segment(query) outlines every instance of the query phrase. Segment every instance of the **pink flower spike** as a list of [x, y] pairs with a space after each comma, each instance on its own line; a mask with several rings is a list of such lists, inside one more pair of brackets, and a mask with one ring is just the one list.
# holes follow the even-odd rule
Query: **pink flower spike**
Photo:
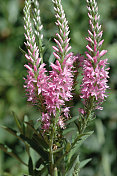
[[100, 53], [100, 57], [104, 56], [107, 52], [107, 50], [102, 50]]

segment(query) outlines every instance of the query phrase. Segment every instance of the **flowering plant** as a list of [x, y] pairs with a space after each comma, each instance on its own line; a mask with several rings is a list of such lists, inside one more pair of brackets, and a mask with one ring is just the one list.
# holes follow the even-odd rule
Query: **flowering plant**
[[[106, 68], [107, 63], [107, 59], [101, 59], [106, 54], [107, 50], [101, 50], [101, 47], [104, 41], [102, 38], [102, 30], [99, 24], [98, 6], [95, 0], [87, 0], [87, 5], [90, 29], [88, 31], [89, 35], [86, 39], [89, 44], [85, 47], [89, 50], [83, 55], [78, 54], [74, 55], [71, 51], [68, 22], [60, 0], [52, 0], [54, 7], [56, 20], [56, 26], [58, 27], [58, 31], [54, 40], [57, 46], [53, 46], [55, 62], [50, 65], [51, 69], [48, 71], [44, 62], [43, 32], [43, 26], [41, 22], [39, 4], [38, 0], [25, 0], [24, 17], [25, 38], [26, 40], [25, 45], [27, 49], [27, 53], [25, 53], [25, 57], [27, 60], [27, 64], [23, 65], [27, 68], [27, 75], [24, 79], [25, 82], [24, 87], [26, 92], [27, 100], [39, 109], [40, 116], [35, 123], [33, 120], [21, 122], [14, 116], [19, 132], [15, 131], [10, 128], [4, 127], [3, 128], [11, 133], [23, 142], [28, 156], [28, 164], [23, 161], [15, 154], [2, 144], [0, 146], [3, 150], [19, 160], [21, 162], [28, 167], [29, 175], [35, 176], [42, 175], [49, 175], [53, 176], [62, 175], [68, 176], [73, 175], [73, 176], [78, 175], [81, 168], [90, 161], [90, 159], [80, 162], [79, 157], [79, 149], [81, 145], [93, 132], [86, 129], [88, 125], [95, 117], [94, 111], [97, 109], [102, 110], [102, 104], [107, 96], [106, 89], [109, 88], [107, 84], [108, 72], [109, 68]], [[82, 81], [81, 88], [79, 91], [81, 100], [83, 103], [83, 108], [79, 108], [79, 116], [75, 117], [71, 117], [71, 115], [69, 103], [75, 95], [73, 92], [77, 83], [79, 71], [81, 70], [82, 74]], [[32, 148], [38, 155], [36, 162], [31, 155], [30, 148]], [[74, 130], [73, 136], [69, 134]], [[69, 125], [74, 124], [74, 129]]]

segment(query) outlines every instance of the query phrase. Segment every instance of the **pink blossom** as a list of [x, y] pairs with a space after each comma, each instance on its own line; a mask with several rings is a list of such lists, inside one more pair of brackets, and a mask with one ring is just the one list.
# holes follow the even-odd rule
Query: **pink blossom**
[[[87, 105], [87, 103], [90, 98], [93, 97], [93, 108], [102, 110], [101, 104], [107, 96], [106, 89], [110, 87], [107, 84], [108, 80], [107, 79], [109, 78], [108, 73], [109, 68], [106, 68], [107, 63], [107, 59], [101, 60], [100, 58], [106, 54], [108, 50], [104, 50], [100, 51], [99, 49], [104, 41], [105, 40], [101, 40], [102, 35], [103, 31], [101, 31], [101, 24], [99, 27], [99, 18], [97, 4], [96, 2], [93, 3], [93, 7], [92, 8], [91, 1], [87, 1], [88, 3], [88, 7], [89, 13], [88, 15], [90, 19], [89, 21], [91, 30], [88, 30], [89, 36], [89, 37], [85, 39], [88, 41], [88, 45], [85, 47], [90, 51], [86, 52], [86, 58], [84, 59], [83, 66], [83, 78], [81, 86], [81, 95], [80, 97], [84, 99], [84, 103], [86, 107]], [[83, 115], [83, 109], [80, 109], [80, 111]], [[94, 15], [94, 10], [96, 13], [96, 15]], [[95, 26], [92, 24], [96, 24]]]
[[79, 109], [79, 113], [83, 114], [84, 116], [85, 112], [83, 108], [79, 108], [78, 111]]
[[65, 125], [62, 118], [60, 118], [58, 123], [61, 128], [64, 129], [65, 127]]
[[42, 113], [42, 129], [44, 129], [44, 132], [48, 130], [50, 126], [50, 115], [49, 117], [48, 113]]
[[[56, 109], [59, 109], [65, 105], [65, 101], [69, 101], [72, 97], [72, 93], [71, 95], [73, 81], [72, 76], [73, 78], [72, 73], [70, 65], [72, 62], [71, 60], [70, 64], [67, 60], [65, 65], [62, 67], [59, 61], [57, 60], [55, 64], [51, 64], [52, 70], [51, 72], [50, 70], [50, 74], [48, 78], [48, 82], [45, 91], [42, 92], [42, 94], [44, 97], [46, 106], [49, 113], [52, 114], [56, 115]], [[66, 111], [65, 115], [68, 116], [67, 112]]]

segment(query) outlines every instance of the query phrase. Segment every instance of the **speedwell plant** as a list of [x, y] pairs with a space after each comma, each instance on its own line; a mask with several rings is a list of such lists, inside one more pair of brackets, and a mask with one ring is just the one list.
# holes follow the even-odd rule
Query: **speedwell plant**
[[[56, 21], [55, 23], [58, 29], [56, 34], [56, 38], [54, 38], [55, 44], [53, 47], [53, 54], [55, 58], [55, 62], [50, 64], [50, 71], [46, 70], [46, 65], [43, 58], [44, 54], [43, 39], [43, 26], [41, 22], [39, 3], [37, 0], [25, 0], [24, 14], [25, 44], [27, 51], [25, 55], [27, 62], [24, 66], [27, 70], [27, 75], [24, 79], [24, 86], [27, 98], [27, 100], [37, 107], [41, 116], [34, 124], [33, 120], [21, 122], [15, 116], [15, 120], [19, 130], [19, 132], [15, 131], [10, 128], [5, 127], [3, 128], [11, 133], [24, 143], [26, 151], [28, 155], [28, 159], [27, 164], [23, 161], [15, 154], [2, 144], [0, 146], [3, 150], [19, 160], [20, 162], [28, 167], [29, 176], [78, 176], [81, 168], [91, 160], [80, 161], [79, 157], [81, 144], [94, 132], [90, 131], [87, 131], [87, 127], [91, 121], [95, 118], [95, 109], [103, 110], [102, 104], [107, 96], [106, 89], [109, 88], [107, 84], [108, 74], [107, 59], [101, 59], [107, 52], [107, 50], [101, 50], [101, 47], [104, 41], [102, 38], [103, 31], [99, 23], [100, 17], [98, 14], [98, 7], [95, 0], [87, 0], [87, 4], [89, 23], [88, 37], [86, 37], [87, 43], [85, 55], [77, 54], [76, 56], [72, 53], [69, 35], [70, 32], [67, 19], [60, 0], [52, 0], [55, 13]], [[75, 89], [78, 79], [79, 71], [82, 75], [82, 81], [79, 92], [81, 100], [83, 104], [78, 113], [78, 117], [72, 117], [70, 112], [71, 108], [68, 102], [71, 101], [74, 96]], [[32, 148], [36, 152], [37, 160], [35, 161], [31, 154], [30, 149]], [[74, 124], [74, 133], [72, 133], [73, 128], [71, 128], [71, 124]]]

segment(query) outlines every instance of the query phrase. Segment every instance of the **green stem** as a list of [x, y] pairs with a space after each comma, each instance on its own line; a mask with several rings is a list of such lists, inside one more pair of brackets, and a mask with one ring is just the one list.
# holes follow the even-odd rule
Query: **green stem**
[[74, 149], [73, 148], [81, 136], [81, 134], [82, 136], [87, 126], [89, 118], [87, 118], [83, 125], [82, 129], [81, 129], [79, 134], [76, 138], [75, 140], [71, 145], [71, 146], [68, 151], [65, 152], [60, 159], [57, 160], [56, 165], [60, 163], [58, 162], [62, 162], [60, 161], [72, 150], [70, 149]]
[[54, 176], [58, 176], [57, 166], [56, 168], [55, 166], [54, 171]]
[[54, 131], [52, 127], [52, 132], [50, 142], [50, 170], [51, 176], [54, 176], [54, 162], [53, 149], [53, 145]]
[[55, 166], [54, 157], [54, 153], [53, 148], [54, 138], [56, 135], [56, 128], [59, 116], [59, 110], [56, 110], [56, 117], [53, 117], [54, 121], [53, 119], [53, 125], [51, 129], [50, 142], [50, 172], [51, 176], [57, 176], [57, 168]]

